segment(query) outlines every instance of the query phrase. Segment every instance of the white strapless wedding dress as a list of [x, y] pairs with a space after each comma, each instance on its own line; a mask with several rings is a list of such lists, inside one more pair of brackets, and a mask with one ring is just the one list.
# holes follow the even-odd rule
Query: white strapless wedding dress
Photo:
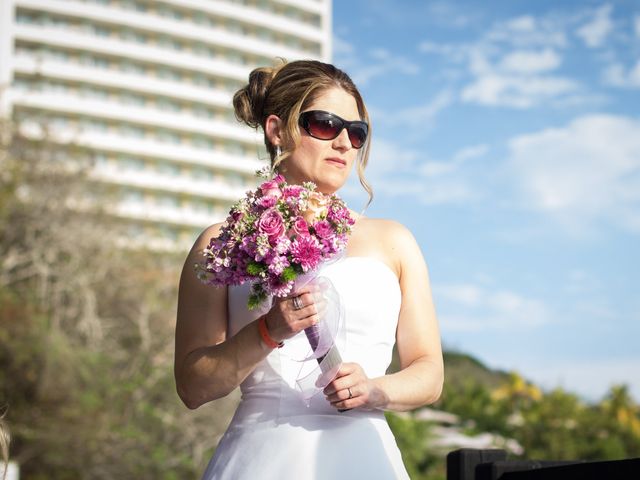
[[[270, 353], [241, 384], [242, 398], [235, 414], [204, 474], [202, 479], [275, 479], [282, 480], [331, 479], [366, 480], [385, 479], [408, 479], [399, 450], [382, 412], [356, 409], [340, 413], [329, 404], [322, 393], [312, 397], [308, 406], [296, 389], [296, 380], [301, 366], [288, 354], [286, 346]], [[370, 378], [384, 375], [391, 359], [401, 301], [401, 294], [397, 277], [385, 263], [371, 257], [346, 257], [324, 268], [322, 275], [329, 278], [341, 296], [345, 311], [345, 343], [339, 349], [344, 362], [358, 362]], [[243, 327], [264, 313], [258, 310], [248, 311], [246, 307], [249, 285], [229, 288], [229, 335], [234, 335]]]

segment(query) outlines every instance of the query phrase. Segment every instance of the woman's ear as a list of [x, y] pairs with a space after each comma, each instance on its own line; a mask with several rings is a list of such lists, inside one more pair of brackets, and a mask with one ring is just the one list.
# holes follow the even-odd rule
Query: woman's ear
[[265, 134], [270, 143], [275, 146], [282, 145], [283, 122], [278, 116], [271, 114], [266, 118], [265, 123]]

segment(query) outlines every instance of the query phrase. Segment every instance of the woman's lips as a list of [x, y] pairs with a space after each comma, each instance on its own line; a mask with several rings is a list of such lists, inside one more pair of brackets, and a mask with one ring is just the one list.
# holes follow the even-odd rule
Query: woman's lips
[[327, 158], [326, 161], [335, 165], [343, 168], [346, 167], [346, 160], [341, 159], [339, 158], [333, 157], [331, 158]]

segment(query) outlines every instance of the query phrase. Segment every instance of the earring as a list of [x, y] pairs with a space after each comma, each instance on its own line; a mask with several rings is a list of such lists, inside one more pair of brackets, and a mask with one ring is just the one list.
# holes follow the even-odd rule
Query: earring
[[282, 154], [282, 150], [280, 146], [281, 145], [276, 145], [275, 151], [276, 155], [276, 158], [281, 156]]

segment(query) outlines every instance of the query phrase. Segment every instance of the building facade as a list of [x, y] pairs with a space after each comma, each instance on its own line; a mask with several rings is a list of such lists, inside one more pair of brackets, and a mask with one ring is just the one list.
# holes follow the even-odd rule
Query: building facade
[[204, 227], [224, 218], [230, 205], [256, 183], [254, 172], [265, 164], [266, 156], [261, 135], [236, 121], [231, 104], [232, 94], [246, 82], [249, 73], [254, 67], [273, 64], [275, 56], [292, 59], [310, 58], [328, 61], [331, 57], [331, 0], [0, 0], [0, 80], [2, 113], [27, 122], [32, 118], [45, 123], [55, 139], [82, 147], [92, 161], [92, 180], [114, 185], [119, 200], [112, 211], [124, 223], [129, 238], [141, 238], [156, 248], [187, 248]]

